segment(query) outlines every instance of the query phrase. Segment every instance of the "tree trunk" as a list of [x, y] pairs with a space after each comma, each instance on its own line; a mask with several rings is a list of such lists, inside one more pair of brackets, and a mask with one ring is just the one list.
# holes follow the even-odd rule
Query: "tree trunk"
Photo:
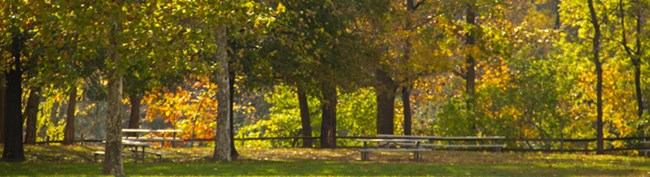
[[552, 9], [554, 14], [555, 14], [555, 18], [554, 29], [559, 30], [561, 26], [560, 15], [559, 11], [560, 7], [560, 0], [554, 0], [554, 5]]
[[37, 126], [38, 109], [40, 102], [40, 89], [38, 86], [37, 88], [33, 88], [30, 92], [30, 94], [27, 102], [26, 117], [26, 122], [25, 141], [24, 139], [25, 144], [35, 144], [36, 142], [36, 134], [37, 130], [36, 126]]
[[224, 161], [232, 161], [230, 126], [231, 119], [230, 114], [231, 109], [230, 106], [229, 71], [227, 51], [227, 37], [225, 29], [219, 29], [216, 36], [217, 46], [217, 61], [219, 65], [215, 74], [218, 89], [217, 98], [218, 102], [217, 129], [215, 137], [215, 147], [213, 155], [213, 160]]
[[[119, 33], [122, 32], [122, 16], [120, 12], [115, 12], [115, 14], [111, 17], [108, 38], [110, 45], [108, 52], [108, 56], [107, 60], [111, 60], [112, 66], [109, 70], [108, 86], [107, 105], [107, 119], [105, 151], [102, 173], [106, 175], [121, 176], [125, 176], [122, 157], [122, 125], [121, 106], [123, 86], [123, 75], [119, 67], [122, 59], [122, 55], [119, 50], [121, 44], [118, 38]], [[122, 7], [123, 2], [118, 1], [117, 7]], [[114, 11], [118, 11], [118, 9], [110, 9]]]
[[229, 74], [229, 87], [230, 97], [229, 104], [230, 112], [229, 112], [231, 120], [230, 123], [230, 137], [231, 155], [233, 160], [238, 160], [236, 159], [240, 156], [239, 155], [235, 147], [234, 140], [234, 97], [235, 89], [234, 91], [235, 77], [235, 72], [230, 71]]
[[596, 93], [597, 95], [597, 136], [596, 134], [597, 142], [597, 147], [596, 154], [604, 154], [603, 127], [602, 93], [603, 81], [603, 75], [602, 64], [599, 57], [600, 47], [600, 42], [601, 32], [593, 2], [593, 0], [588, 0], [588, 4], [591, 18], [591, 22], [594, 28], [593, 48], [593, 61], [596, 67], [597, 81]]
[[[310, 117], [308, 103], [307, 96], [302, 86], [298, 86], [298, 90], [297, 90], [299, 105], [301, 121], [302, 128], [301, 131], [301, 135], [304, 137], [311, 137], [312, 133]], [[313, 147], [311, 139], [307, 138], [303, 138], [303, 147], [305, 148], [309, 148]]]
[[321, 142], [321, 148], [336, 148], [336, 114], [337, 96], [337, 92], [335, 84], [325, 81], [322, 85], [321, 91], [323, 96], [321, 102], [322, 115], [321, 132], [320, 138]]
[[63, 145], [71, 145], [74, 143], [75, 133], [75, 111], [76, 107], [77, 89], [74, 85], [70, 90], [69, 99], [67, 109], [66, 125], [64, 131], [64, 138]]
[[412, 135], [412, 117], [410, 101], [410, 87], [402, 87], [402, 97], [403, 105], [404, 119], [403, 123], [404, 135]]
[[376, 86], [377, 116], [376, 127], [377, 125], [377, 134], [394, 134], [394, 107], [395, 97], [396, 85], [392, 79], [388, 75], [384, 70], [378, 69], [375, 74], [376, 78], [379, 82], [379, 85]]
[[[133, 129], [139, 129], [140, 127], [140, 112], [142, 96], [138, 94], [132, 92], [129, 96], [130, 106], [130, 110], [128, 128]], [[137, 133], [127, 133], [129, 137], [130, 136], [137, 136]]]
[[[466, 50], [467, 54], [466, 63], [466, 72], [465, 76], [466, 80], [466, 90], [467, 98], [466, 103], [467, 109], [470, 113], [468, 119], [471, 124], [469, 128], [475, 134], [477, 130], [477, 120], [474, 116], [475, 104], [476, 100], [475, 89], [476, 69], [475, 71], [476, 63], [475, 59], [472, 54], [471, 50]], [[466, 48], [470, 49], [475, 48], [476, 44], [476, 35], [478, 31], [477, 26], [475, 21], [476, 13], [475, 1], [471, 1], [466, 4], [466, 8], [467, 12], [466, 21], [471, 27], [466, 37]]]
[[4, 84], [5, 78], [5, 73], [0, 73], [0, 143], [2, 143], [4, 142], [5, 120], [5, 97], [6, 85]]
[[[642, 120], [643, 113], [644, 109], [643, 96], [641, 87], [641, 58], [643, 55], [641, 47], [641, 36], [642, 32], [641, 29], [642, 25], [641, 16], [641, 8], [641, 4], [637, 4], [636, 25], [636, 40], [634, 50], [627, 45], [627, 35], [625, 25], [625, 15], [623, 0], [619, 0], [619, 9], [621, 21], [622, 40], [622, 44], [626, 52], [629, 57], [634, 69], [634, 75], [635, 93], [637, 104], [637, 112], [638, 120]], [[638, 0], [636, 3], [640, 3]], [[640, 129], [643, 127], [637, 127]]]
[[[403, 86], [402, 89], [403, 112], [404, 118], [403, 124], [404, 135], [412, 135], [412, 112], [410, 102], [410, 97], [411, 81], [409, 77], [410, 73], [407, 67], [405, 79], [406, 86]], [[412, 17], [415, 12], [416, 8], [416, 4], [415, 0], [407, 0], [406, 6], [409, 13], [408, 13], [405, 25], [404, 30], [411, 31], [412, 25]], [[403, 54], [403, 62], [407, 64], [410, 59], [410, 55], [412, 46], [410, 36], [406, 36], [405, 43]]]
[[6, 75], [7, 83], [5, 99], [5, 120], [4, 139], [3, 160], [9, 162], [21, 162], [25, 160], [23, 142], [23, 119], [21, 111], [22, 99], [22, 72], [20, 59], [25, 40], [21, 32], [14, 31], [12, 34], [12, 39], [13, 39], [10, 52], [14, 60], [13, 63], [13, 68], [9, 68], [9, 71]]

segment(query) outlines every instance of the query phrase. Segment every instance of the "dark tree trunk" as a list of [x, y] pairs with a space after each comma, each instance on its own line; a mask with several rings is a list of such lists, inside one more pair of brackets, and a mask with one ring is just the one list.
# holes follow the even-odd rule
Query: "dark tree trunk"
[[230, 115], [231, 119], [230, 124], [230, 134], [231, 140], [230, 138], [231, 153], [232, 159], [236, 161], [239, 156], [239, 155], [235, 147], [234, 140], [234, 97], [235, 89], [234, 91], [235, 77], [235, 72], [230, 71], [229, 76], [229, 82], [230, 102]]
[[0, 73], [0, 143], [3, 143], [4, 141], [4, 134], [5, 128], [4, 130], [5, 124], [5, 97], [6, 85], [4, 84], [5, 78], [5, 73]]
[[71, 145], [74, 143], [75, 133], [75, 111], [76, 107], [77, 89], [74, 85], [70, 90], [68, 103], [67, 110], [66, 125], [64, 131], [64, 139], [63, 144], [66, 145]]
[[408, 87], [402, 87], [402, 98], [403, 104], [404, 118], [403, 127], [404, 131], [404, 135], [412, 135], [412, 117], [410, 101], [410, 88]]
[[[475, 107], [476, 98], [475, 91], [475, 86], [476, 72], [475, 68], [476, 66], [476, 62], [474, 57], [471, 53], [467, 53], [466, 64], [466, 71], [465, 75], [466, 81], [466, 90], [467, 98], [466, 102], [467, 110], [471, 113], [468, 119], [471, 123], [470, 130], [477, 131], [477, 121], [473, 115]], [[471, 48], [475, 47], [476, 43], [476, 36], [478, 31], [477, 26], [475, 21], [476, 13], [475, 1], [471, 1], [466, 4], [466, 8], [467, 12], [466, 21], [472, 28], [467, 34], [466, 39], [466, 48]]]
[[593, 0], [588, 0], [588, 4], [591, 18], [591, 22], [594, 28], [593, 48], [593, 61], [596, 67], [597, 81], [596, 93], [597, 97], [597, 136], [596, 134], [597, 142], [597, 147], [596, 154], [604, 154], [603, 127], [602, 93], [603, 81], [603, 75], [602, 64], [599, 57], [600, 47], [600, 43], [601, 31], [594, 6]]
[[25, 144], [34, 144], [36, 143], [37, 121], [38, 113], [38, 109], [40, 102], [40, 87], [39, 89], [38, 87], [31, 90], [30, 93], [27, 103], [26, 125], [25, 136], [25, 141], [24, 139]]
[[[297, 90], [299, 105], [301, 121], [302, 129], [301, 128], [301, 133], [303, 137], [311, 137], [312, 133], [310, 117], [308, 103], [307, 96], [302, 86], [298, 86], [298, 90]], [[303, 138], [303, 147], [306, 148], [310, 148], [312, 147], [312, 143], [311, 139], [307, 138]]]
[[217, 57], [216, 61], [219, 65], [214, 74], [218, 86], [217, 98], [218, 102], [217, 129], [215, 137], [215, 147], [213, 155], [213, 159], [219, 161], [232, 161], [231, 139], [230, 122], [232, 121], [230, 104], [230, 99], [231, 101], [229, 83], [230, 81], [227, 49], [226, 51], [227, 43], [226, 29], [218, 29], [216, 37], [216, 42], [218, 47], [217, 52]]
[[559, 28], [560, 30], [561, 24], [560, 17], [561, 17], [559, 12], [560, 6], [560, 0], [554, 0], [553, 13], [555, 14], [555, 18], [554, 29], [558, 30]]
[[[133, 129], [139, 129], [140, 127], [140, 112], [142, 96], [138, 94], [134, 93], [129, 94], [130, 107], [131, 105], [130, 110], [128, 128]], [[128, 136], [132, 136], [133, 137], [137, 136], [137, 133], [128, 133]]]
[[10, 52], [14, 60], [12, 64], [13, 66], [6, 75], [7, 83], [5, 99], [5, 120], [4, 139], [3, 160], [9, 162], [20, 162], [25, 160], [23, 142], [23, 119], [21, 111], [22, 97], [22, 74], [20, 58], [21, 58], [21, 52], [24, 46], [25, 39], [20, 32], [12, 32], [12, 39], [13, 39]]
[[[405, 75], [407, 75], [405, 80], [406, 86], [403, 86], [402, 89], [403, 112], [404, 118], [403, 125], [404, 135], [412, 135], [412, 112], [410, 102], [410, 97], [411, 81], [409, 75], [408, 69]], [[405, 29], [403, 30], [411, 31], [412, 25], [412, 17], [415, 12], [416, 8], [416, 4], [415, 0], [407, 0], [406, 7], [407, 5], [408, 15], [406, 21]], [[404, 63], [408, 63], [408, 60], [410, 60], [410, 55], [412, 47], [411, 40], [410, 36], [406, 36], [405, 43], [403, 55], [404, 59]]]
[[379, 82], [379, 86], [376, 86], [377, 115], [377, 119], [376, 123], [377, 127], [377, 134], [394, 134], [394, 112], [395, 92], [397, 87], [393, 80], [391, 79], [385, 71], [378, 69], [375, 74], [376, 78]]
[[331, 83], [322, 83], [322, 98], [321, 102], [322, 116], [321, 133], [320, 138], [321, 144], [321, 148], [336, 148], [336, 113], [337, 97], [337, 93], [336, 86]]

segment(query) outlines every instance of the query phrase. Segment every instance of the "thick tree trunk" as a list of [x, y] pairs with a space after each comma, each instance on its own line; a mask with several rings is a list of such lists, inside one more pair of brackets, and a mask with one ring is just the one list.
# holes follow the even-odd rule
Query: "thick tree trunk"
[[337, 93], [336, 86], [332, 83], [324, 82], [326, 83], [322, 83], [322, 89], [321, 87], [322, 95], [321, 105], [322, 113], [322, 119], [320, 141], [321, 139], [321, 148], [336, 148], [336, 113], [337, 97]]
[[5, 78], [5, 73], [0, 73], [0, 143], [3, 143], [4, 141], [4, 134], [5, 128], [4, 130], [5, 124], [5, 97], [6, 85], [4, 84]]
[[592, 47], [593, 57], [593, 61], [595, 65], [596, 69], [597, 81], [596, 93], [597, 97], [597, 136], [596, 134], [597, 141], [597, 145], [596, 154], [604, 154], [603, 127], [602, 93], [603, 81], [603, 75], [602, 64], [599, 57], [600, 47], [600, 43], [601, 31], [594, 6], [593, 0], [588, 0], [588, 4], [591, 18], [591, 22], [594, 28], [593, 49]]
[[[466, 80], [466, 90], [467, 98], [466, 103], [467, 109], [470, 113], [468, 119], [471, 123], [470, 127], [469, 127], [471, 131], [476, 131], [472, 133], [477, 133], [477, 123], [474, 114], [476, 98], [475, 89], [476, 69], [475, 71], [476, 62], [474, 57], [469, 50], [467, 50], [466, 63], [466, 72], [465, 76]], [[466, 48], [474, 48], [476, 44], [477, 25], [475, 21], [476, 15], [476, 7], [474, 1], [471, 1], [466, 4], [466, 22], [470, 25], [472, 29], [467, 33], [466, 40]]]
[[74, 143], [75, 133], [75, 111], [76, 107], [77, 89], [74, 85], [70, 90], [68, 103], [67, 110], [66, 125], [64, 131], [64, 139], [63, 144], [66, 145], [71, 145]]
[[230, 114], [231, 121], [230, 122], [230, 137], [231, 155], [233, 160], [238, 160], [236, 159], [240, 156], [239, 155], [235, 147], [234, 140], [234, 109], [234, 97], [235, 89], [234, 91], [235, 77], [235, 72], [230, 71], [229, 74], [229, 86], [230, 98], [229, 102]]
[[376, 78], [379, 82], [379, 85], [376, 86], [377, 116], [376, 124], [377, 128], [377, 134], [394, 134], [394, 105], [395, 99], [396, 85], [392, 79], [388, 75], [385, 71], [378, 69], [375, 74]]
[[216, 81], [218, 88], [217, 98], [218, 102], [217, 129], [215, 137], [215, 147], [213, 155], [213, 160], [224, 161], [232, 161], [230, 126], [231, 119], [230, 114], [231, 109], [230, 106], [229, 71], [227, 49], [227, 37], [225, 29], [219, 29], [216, 36], [217, 46], [217, 61], [219, 65], [215, 73]]
[[[105, 153], [102, 171], [103, 174], [117, 176], [125, 176], [122, 157], [122, 125], [121, 106], [123, 86], [123, 75], [119, 68], [122, 59], [122, 55], [118, 49], [122, 46], [118, 39], [119, 35], [122, 31], [122, 16], [120, 12], [116, 12], [111, 18], [111, 23], [108, 36], [110, 47], [108, 51], [110, 57], [106, 59], [111, 61], [113, 68], [109, 69], [107, 104], [107, 121], [105, 147]], [[118, 1], [116, 6], [121, 7], [123, 2], [122, 1]], [[114, 11], [118, 9], [110, 9]]]
[[[312, 133], [310, 117], [308, 104], [307, 95], [302, 86], [298, 86], [297, 94], [298, 96], [299, 105], [301, 121], [302, 128], [301, 131], [301, 135], [304, 137], [311, 137]], [[303, 147], [305, 148], [309, 148], [313, 147], [311, 139], [307, 138], [303, 138]]]
[[38, 86], [37, 88], [33, 88], [30, 92], [30, 94], [27, 102], [26, 117], [26, 126], [24, 143], [27, 144], [34, 144], [36, 143], [37, 121], [38, 113], [38, 109], [40, 102], [40, 89]]
[[12, 39], [13, 39], [10, 52], [14, 60], [12, 64], [13, 66], [6, 75], [7, 83], [5, 99], [5, 120], [4, 139], [3, 160], [9, 162], [20, 162], [25, 160], [23, 142], [23, 119], [21, 111], [22, 99], [22, 72], [20, 59], [21, 57], [21, 52], [24, 46], [24, 38], [20, 32], [12, 32]]
[[[138, 94], [134, 93], [129, 94], [130, 110], [128, 128], [133, 129], [139, 129], [140, 127], [140, 112], [142, 96]], [[128, 136], [137, 136], [137, 133], [128, 133]]]
[[404, 135], [412, 135], [412, 117], [410, 101], [410, 87], [402, 87], [402, 99], [403, 103], [404, 119], [403, 123]]

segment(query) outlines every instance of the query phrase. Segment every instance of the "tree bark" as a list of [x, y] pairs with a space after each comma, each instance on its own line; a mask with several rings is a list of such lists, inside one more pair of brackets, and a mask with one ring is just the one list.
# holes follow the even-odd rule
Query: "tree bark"
[[622, 40], [622, 44], [627, 54], [630, 58], [634, 71], [634, 77], [635, 93], [637, 104], [637, 112], [638, 120], [642, 120], [643, 113], [644, 109], [643, 96], [641, 86], [641, 58], [643, 55], [641, 47], [641, 36], [642, 32], [641, 29], [642, 25], [641, 16], [641, 6], [640, 1], [636, 1], [637, 5], [636, 23], [636, 33], [634, 50], [628, 46], [627, 41], [627, 34], [625, 26], [625, 14], [623, 0], [619, 0], [619, 9], [621, 21]]
[[597, 145], [596, 154], [604, 154], [603, 127], [602, 93], [603, 81], [603, 75], [602, 64], [599, 57], [600, 47], [600, 43], [601, 31], [596, 12], [594, 7], [593, 0], [588, 0], [588, 4], [591, 18], [591, 22], [594, 28], [594, 34], [592, 50], [593, 54], [593, 61], [596, 67], [597, 81], [596, 93], [597, 95], [597, 133], [596, 137], [597, 139]]
[[[133, 129], [139, 129], [140, 127], [140, 112], [142, 96], [138, 94], [132, 92], [129, 96], [130, 106], [130, 110], [128, 128]], [[128, 136], [137, 136], [137, 133], [128, 133]]]
[[[122, 31], [122, 13], [117, 9], [111, 9], [115, 14], [111, 17], [108, 37], [109, 43], [108, 56], [107, 60], [111, 60], [112, 66], [109, 70], [108, 86], [107, 105], [107, 119], [105, 151], [102, 173], [106, 175], [121, 176], [125, 176], [122, 157], [122, 125], [121, 106], [123, 86], [123, 74], [118, 67], [122, 59], [122, 55], [118, 49], [122, 46], [118, 39], [119, 35]], [[123, 3], [122, 1], [117, 1], [115, 6], [121, 8]]]
[[229, 113], [231, 118], [230, 125], [230, 137], [231, 155], [233, 160], [238, 160], [236, 159], [240, 156], [239, 155], [235, 147], [234, 140], [234, 97], [235, 89], [234, 91], [235, 77], [235, 72], [231, 71], [229, 71], [229, 93], [230, 97], [229, 104], [230, 111]]
[[555, 14], [555, 18], [554, 29], [559, 30], [561, 26], [560, 15], [559, 11], [561, 2], [560, 0], [554, 0], [553, 13]]
[[395, 92], [397, 87], [393, 80], [392, 80], [384, 70], [378, 69], [375, 74], [376, 78], [379, 82], [379, 85], [376, 86], [377, 116], [376, 127], [377, 125], [377, 134], [394, 134], [394, 112]]
[[[475, 92], [475, 88], [476, 70], [475, 71], [476, 63], [475, 59], [472, 53], [474, 51], [466, 50], [467, 54], [466, 63], [466, 72], [465, 76], [466, 80], [466, 90], [467, 98], [466, 103], [467, 109], [470, 113], [468, 119], [471, 122], [470, 129], [473, 133], [477, 133], [477, 125], [476, 120], [473, 113], [475, 109], [476, 96]], [[469, 1], [466, 5], [466, 22], [472, 27], [469, 31], [466, 36], [466, 48], [473, 48], [476, 46], [476, 42], [477, 28], [475, 20], [476, 16], [476, 7], [474, 1]]]
[[213, 160], [224, 161], [232, 161], [231, 143], [230, 126], [231, 119], [230, 114], [231, 109], [230, 106], [230, 102], [229, 75], [228, 56], [226, 46], [227, 48], [227, 39], [226, 30], [222, 28], [223, 29], [218, 29], [216, 39], [218, 48], [217, 51], [217, 61], [219, 65], [215, 74], [218, 89], [217, 98], [218, 102], [217, 129], [215, 137], [215, 147], [213, 155]]
[[2, 143], [4, 142], [5, 120], [5, 96], [6, 86], [4, 82], [5, 82], [5, 73], [0, 73], [0, 143]]
[[77, 90], [76, 86], [72, 86], [70, 90], [68, 103], [67, 110], [66, 125], [64, 131], [64, 138], [63, 145], [71, 145], [74, 143], [75, 133], [75, 112], [76, 106]]
[[[301, 133], [303, 137], [311, 137], [312, 133], [310, 117], [308, 104], [307, 95], [304, 90], [303, 86], [298, 86], [297, 91], [300, 113], [302, 129], [301, 128]], [[309, 148], [313, 147], [311, 139], [307, 138], [303, 138], [303, 146], [301, 146], [305, 148]]]
[[9, 71], [6, 75], [7, 83], [5, 99], [5, 120], [4, 139], [3, 160], [9, 162], [20, 162], [25, 161], [23, 141], [23, 119], [21, 110], [22, 100], [22, 71], [20, 59], [21, 57], [21, 51], [23, 50], [25, 41], [24, 37], [20, 31], [15, 29], [12, 33], [12, 42], [10, 52], [13, 58], [13, 68], [9, 68]]
[[335, 84], [325, 81], [322, 85], [321, 91], [323, 96], [321, 102], [322, 115], [321, 132], [320, 138], [321, 142], [321, 148], [336, 148], [336, 114], [337, 96], [337, 92]]
[[37, 127], [36, 129], [37, 124], [38, 110], [40, 102], [40, 89], [41, 88], [38, 87], [31, 89], [30, 94], [27, 102], [26, 117], [26, 126], [24, 143], [27, 144], [35, 144], [36, 142], [36, 137]]

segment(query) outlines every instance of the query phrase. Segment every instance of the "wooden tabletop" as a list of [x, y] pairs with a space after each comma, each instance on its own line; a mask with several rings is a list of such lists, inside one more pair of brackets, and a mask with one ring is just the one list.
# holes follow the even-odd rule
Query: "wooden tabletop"
[[181, 133], [182, 131], [183, 130], [174, 129], [170, 130], [166, 129], [122, 129], [122, 132], [133, 133]]

